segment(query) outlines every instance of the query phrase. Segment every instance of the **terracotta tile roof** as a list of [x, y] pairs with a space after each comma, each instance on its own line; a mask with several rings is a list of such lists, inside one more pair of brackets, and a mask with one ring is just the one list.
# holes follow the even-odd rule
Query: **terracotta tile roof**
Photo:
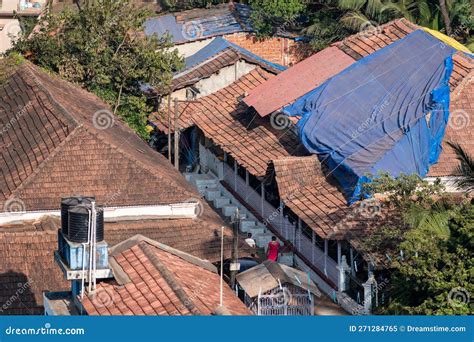
[[343, 51], [354, 59], [358, 60], [378, 50], [391, 44], [396, 41], [405, 37], [405, 36], [418, 29], [420, 27], [403, 18], [402, 19], [398, 19], [385, 24], [378, 27], [374, 27], [373, 30], [352, 35], [339, 42], [333, 44], [338, 47]]
[[[190, 127], [194, 125], [192, 118], [195, 112], [199, 112], [201, 106], [199, 102], [178, 101], [178, 115], [177, 126], [182, 130]], [[159, 112], [156, 112], [150, 119], [151, 122], [156, 125], [157, 129], [166, 134], [168, 133], [168, 113], [167, 108]], [[174, 104], [175, 103], [171, 102], [170, 118], [170, 122], [171, 132], [175, 131], [174, 130], [174, 119], [175, 117]]]
[[278, 186], [280, 196], [286, 206], [289, 208], [320, 236], [324, 238], [334, 236], [334, 227], [343, 220], [349, 211], [346, 200], [337, 187], [334, 179], [326, 179], [316, 156], [308, 156], [306, 157], [287, 157], [273, 160], [275, 175]]
[[[60, 226], [60, 218], [45, 217], [40, 220], [0, 226], [0, 293], [0, 303], [12, 302], [4, 310], [0, 304], [0, 314], [20, 314], [24, 315], [35, 314], [43, 314], [43, 305], [42, 291], [61, 291], [70, 289], [70, 284], [65, 281], [58, 265], [54, 262], [53, 253], [57, 248], [57, 231]], [[218, 215], [205, 203], [202, 217], [195, 219], [175, 219], [105, 222], [105, 238], [109, 246], [113, 246], [137, 234], [142, 235], [211, 262], [216, 262], [220, 260], [220, 229], [222, 222]], [[224, 255], [227, 259], [231, 256], [232, 240], [232, 232], [228, 227], [225, 231], [224, 248]], [[250, 255], [243, 238], [239, 239], [239, 256], [245, 256]], [[17, 289], [26, 287], [21, 293]]]
[[[252, 106], [263, 116], [267, 115], [290, 103], [346, 68], [354, 62], [404, 37], [420, 27], [403, 18], [390, 22], [375, 28], [369, 32], [358, 33], [348, 37], [342, 41], [338, 42], [290, 68], [264, 84], [251, 91], [244, 101], [247, 105]], [[454, 56], [454, 69], [450, 81], [451, 86], [455, 87], [469, 72], [472, 67], [469, 59], [459, 52]]]
[[201, 129], [205, 136], [212, 140], [234, 158], [252, 174], [256, 176], [264, 176], [269, 162], [274, 159], [294, 154], [298, 155], [301, 151], [301, 146], [295, 134], [290, 129], [278, 130], [273, 127], [268, 118], [261, 118], [239, 101], [242, 95], [268, 79], [271, 75], [258, 68], [221, 90], [200, 99], [201, 104], [198, 109], [193, 115], [193, 121]]
[[[359, 249], [363, 247], [363, 239], [384, 225], [399, 223], [394, 211], [387, 208], [384, 202], [378, 199], [370, 199], [348, 206], [347, 202], [334, 179], [325, 176], [317, 157], [313, 156], [306, 157], [288, 157], [273, 161], [279, 193], [286, 207], [290, 209], [310, 228], [322, 238], [348, 240], [355, 247]], [[363, 257], [381, 260], [380, 256], [366, 253]]]
[[459, 162], [454, 151], [445, 143], [448, 141], [460, 144], [469, 155], [474, 156], [474, 71], [472, 71], [467, 78], [453, 91], [450, 106], [450, 118], [448, 123], [443, 141], [443, 150], [441, 153], [437, 164], [433, 165], [430, 169], [428, 176], [434, 177], [449, 176], [455, 176], [459, 175], [458, 170]]
[[32, 223], [26, 223], [28, 227], [24, 227], [18, 231], [12, 227], [0, 230], [0, 304], [0, 315], [44, 315], [43, 305], [42, 292], [66, 289], [70, 286], [64, 279], [58, 267], [54, 262], [53, 251], [57, 249], [57, 230], [43, 230]]
[[[128, 278], [126, 282], [119, 284], [115, 282], [102, 282], [98, 284], [96, 295], [90, 294], [84, 297], [82, 304], [89, 315], [211, 315], [219, 305], [220, 283], [220, 278], [213, 265], [159, 243], [153, 241], [140, 236], [136, 236], [111, 249], [111, 255]], [[223, 303], [232, 315], [250, 315], [250, 312], [229, 287], [225, 286], [223, 290]], [[107, 298], [105, 302], [101, 302], [101, 298]]]
[[[109, 205], [153, 204], [182, 202], [197, 195], [188, 183], [160, 154], [153, 150], [117, 117], [112, 115], [108, 106], [95, 96], [55, 76], [47, 74], [28, 62], [22, 62], [0, 87], [0, 121], [6, 123], [1, 132], [0, 207], [11, 197], [23, 199], [27, 210], [50, 209], [59, 208], [58, 198], [87, 191]], [[98, 112], [113, 124], [109, 129], [100, 129], [94, 126], [94, 119]]]

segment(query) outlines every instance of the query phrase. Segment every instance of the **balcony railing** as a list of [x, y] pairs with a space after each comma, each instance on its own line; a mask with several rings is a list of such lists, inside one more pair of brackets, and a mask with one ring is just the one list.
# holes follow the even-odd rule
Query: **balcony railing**
[[265, 223], [269, 223], [284, 239], [292, 244], [296, 251], [300, 253], [304, 258], [308, 260], [328, 278], [334, 284], [338, 284], [339, 272], [335, 261], [324, 253], [324, 251], [317, 246], [314, 241], [303, 234], [296, 224], [292, 224], [283, 214], [282, 208], [276, 208], [262, 198], [261, 194], [256, 191], [230, 167], [225, 163], [218, 161], [216, 157], [215, 163], [221, 163], [223, 166], [223, 180], [243, 198], [245, 202], [261, 215]]

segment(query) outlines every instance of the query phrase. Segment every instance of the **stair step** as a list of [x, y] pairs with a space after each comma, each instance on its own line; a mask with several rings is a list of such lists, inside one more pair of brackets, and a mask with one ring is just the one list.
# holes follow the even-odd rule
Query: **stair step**
[[230, 200], [227, 198], [223, 197], [219, 197], [215, 199], [214, 199], [213, 203], [215, 208], [219, 208], [219, 209], [225, 206], [230, 204]]
[[227, 217], [234, 217], [237, 209], [237, 206], [231, 205], [227, 205], [223, 207], [222, 210], [223, 215]]
[[251, 228], [252, 228], [256, 227], [256, 223], [254, 220], [248, 219], [243, 219], [245, 220], [241, 220], [240, 225], [240, 230], [243, 232], [250, 232]]
[[256, 236], [261, 234], [265, 234], [266, 233], [266, 229], [263, 227], [259, 226], [255, 226], [255, 227], [250, 228], [250, 233], [252, 233], [252, 236]]
[[268, 233], [263, 233], [265, 234], [260, 234], [258, 235], [254, 238], [258, 247], [266, 248], [271, 240], [272, 236], [272, 234]]
[[217, 188], [213, 188], [209, 189], [206, 189], [205, 193], [205, 197], [208, 201], [212, 201], [217, 198], [220, 197], [221, 197], [221, 193], [219, 189]]

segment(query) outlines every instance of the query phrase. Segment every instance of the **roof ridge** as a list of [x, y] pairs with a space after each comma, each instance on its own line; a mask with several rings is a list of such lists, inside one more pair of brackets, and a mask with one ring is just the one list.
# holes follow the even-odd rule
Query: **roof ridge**
[[474, 81], [474, 69], [470, 69], [472, 70], [463, 78], [461, 82], [459, 82], [455, 88], [451, 91], [451, 97], [450, 102], [452, 102], [461, 96], [466, 87], [470, 86]]
[[[39, 71], [45, 73], [45, 71], [41, 70], [34, 70], [39, 67], [34, 65], [30, 62], [27, 61], [22, 64], [26, 67], [20, 70], [26, 73], [32, 77], [29, 79], [25, 79], [25, 82], [31, 86], [33, 86], [29, 82], [30, 79], [32, 79], [36, 86], [38, 86], [45, 94], [53, 105], [55, 105], [56, 109], [68, 119], [76, 126], [80, 125], [80, 122], [72, 115], [58, 102], [54, 96], [50, 91], [37, 76], [35, 73]], [[52, 75], [47, 73], [48, 77], [57, 77], [56, 75]], [[63, 121], [61, 118], [57, 118], [58, 120]]]
[[161, 250], [171, 254], [180, 258], [194, 265], [205, 269], [213, 273], [218, 273], [214, 265], [208, 261], [202, 259], [190, 254], [180, 250], [174, 248], [169, 246], [147, 237], [141, 234], [137, 234], [117, 244], [110, 248], [109, 256], [113, 257], [124, 252], [125, 251], [142, 242], [147, 243]]

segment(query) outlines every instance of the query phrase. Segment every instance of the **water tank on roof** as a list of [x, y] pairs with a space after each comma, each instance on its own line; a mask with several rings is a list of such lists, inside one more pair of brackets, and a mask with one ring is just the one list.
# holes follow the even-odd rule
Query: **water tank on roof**
[[95, 197], [81, 196], [71, 196], [73, 197], [62, 198], [61, 201], [61, 228], [63, 233], [67, 238], [69, 232], [68, 225], [68, 210], [80, 204], [91, 204], [91, 202], [95, 200]]
[[[69, 229], [67, 237], [69, 241], [79, 243], [84, 243], [88, 241], [89, 217], [89, 213], [91, 209], [91, 204], [79, 204], [68, 210], [68, 229]], [[96, 241], [99, 242], [104, 240], [104, 225], [103, 206], [96, 206]]]

